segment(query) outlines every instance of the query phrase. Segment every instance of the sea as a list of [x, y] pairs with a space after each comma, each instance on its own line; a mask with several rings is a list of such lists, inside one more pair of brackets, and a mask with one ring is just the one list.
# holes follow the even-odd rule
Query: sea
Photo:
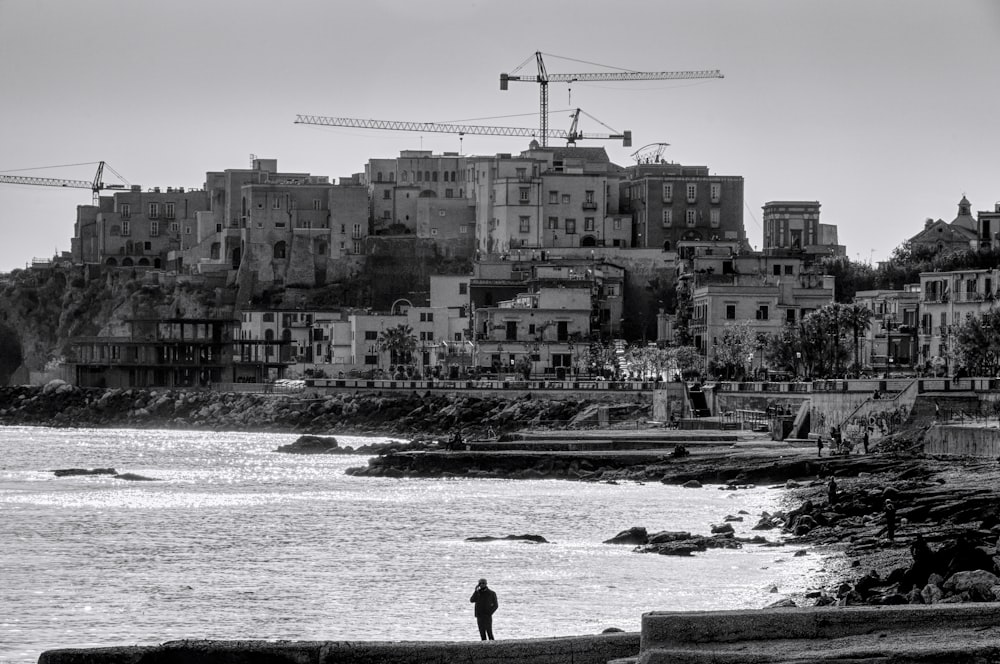
[[[347, 467], [367, 464], [368, 457], [353, 455], [296, 455], [275, 452], [276, 447], [295, 441], [297, 435], [152, 430], [0, 427], [0, 663], [33, 662], [48, 649], [153, 644], [182, 639], [435, 641], [479, 639], [470, 598], [479, 577], [485, 577], [500, 599], [493, 629], [498, 640], [594, 634], [611, 627], [637, 632], [643, 612], [758, 608], [813, 588], [830, 561], [813, 552], [797, 556], [793, 546], [711, 550], [688, 558], [636, 553], [632, 546], [601, 543], [631, 526], [706, 534], [729, 514], [745, 518], [733, 524], [739, 536], [752, 536], [760, 513], [780, 508], [781, 489], [760, 487], [725, 492], [716, 486], [689, 489], [655, 483], [585, 483], [555, 480], [365, 478], [344, 474]], [[56, 477], [54, 469], [106, 467], [152, 479], [131, 481], [104, 475]], [[540, 534], [548, 543], [510, 541], [470, 542], [469, 537]], [[341, 445], [355, 447], [387, 439], [338, 435]]]

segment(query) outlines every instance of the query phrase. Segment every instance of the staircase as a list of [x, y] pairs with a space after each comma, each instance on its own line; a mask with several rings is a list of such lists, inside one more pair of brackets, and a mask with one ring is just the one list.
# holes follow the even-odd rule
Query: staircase
[[686, 391], [688, 399], [688, 403], [692, 416], [698, 418], [711, 416], [711, 412], [708, 407], [706, 397], [700, 386], [693, 387], [686, 387]]

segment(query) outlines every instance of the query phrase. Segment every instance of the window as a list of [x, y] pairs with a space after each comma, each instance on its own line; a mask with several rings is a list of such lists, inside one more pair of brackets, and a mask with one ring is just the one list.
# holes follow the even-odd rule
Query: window
[[354, 224], [353, 227], [352, 237], [356, 238], [360, 238], [361, 236], [361, 224]]
[[719, 203], [721, 195], [721, 183], [710, 183], [710, 197], [712, 203]]
[[772, 266], [773, 274], [773, 275], [778, 276], [782, 275], [781, 274], [781, 265], [776, 264]]
[[789, 324], [795, 324], [795, 309], [787, 309], [786, 312], [785, 322]]
[[354, 240], [352, 246], [352, 252], [355, 254], [361, 254], [361, 240]]
[[175, 218], [175, 203], [166, 203], [165, 206], [164, 215], [167, 220]]
[[150, 237], [157, 237], [159, 234], [159, 225], [158, 221], [150, 221]]
[[686, 212], [686, 223], [689, 228], [695, 226], [696, 220], [696, 210], [692, 209], [688, 209]]
[[526, 187], [519, 188], [519, 199], [522, 203], [530, 201], [530, 189]]
[[438, 172], [434, 170], [431, 174], [431, 178], [432, 182], [437, 182], [438, 180]]
[[149, 203], [149, 213], [148, 215], [150, 219], [155, 219], [159, 217], [159, 213], [160, 211], [159, 207], [159, 203]]
[[466, 282], [463, 282], [459, 283], [459, 295], [463, 295], [467, 294], [468, 290], [468, 283]]
[[595, 227], [595, 217], [585, 217], [584, 226], [584, 230], [588, 232], [594, 231]]
[[563, 194], [561, 200], [562, 204], [569, 204], [570, 202], [570, 195], [568, 194]]
[[721, 212], [718, 208], [714, 208], [710, 210], [710, 224], [712, 228], [719, 228], [721, 221]]
[[755, 316], [757, 320], [768, 320], [769, 316], [768, 315], [768, 305], [758, 305], [758, 308], [756, 312], [756, 316]]
[[383, 200], [391, 200], [391, 190], [387, 189], [386, 188], [383, 192], [383, 197], [382, 195]]
[[130, 222], [128, 221], [123, 221], [122, 224], [122, 228], [121, 232], [123, 236], [127, 236], [130, 235]]
[[516, 171], [516, 175], [518, 179], [522, 181], [526, 179], [526, 172], [527, 174], [526, 168], [517, 168]]
[[530, 232], [530, 216], [519, 216], [519, 232], [524, 233]]
[[687, 195], [687, 203], [695, 203], [697, 199], [697, 185], [694, 183], [688, 183], [686, 187]]
[[122, 204], [120, 207], [120, 214], [122, 219], [130, 219], [130, 204]]
[[[143, 243], [143, 249], [146, 251], [151, 251], [151, 242], [147, 241], [146, 241], [144, 242]], [[142, 264], [141, 262], [140, 265]]]
[[594, 199], [594, 191], [588, 190], [589, 191], [585, 191], [585, 203], [589, 203], [592, 204], [595, 202]]
[[438, 231], [438, 229], [434, 227], [433, 226], [430, 230], [430, 234], [433, 236], [437, 235]]
[[736, 320], [736, 304], [726, 304], [726, 320]]
[[673, 194], [673, 183], [663, 183], [663, 202], [669, 203], [672, 202]]
[[313, 199], [312, 204], [312, 209], [315, 210], [320, 210], [321, 208], [321, 200], [319, 199]]
[[672, 227], [672, 209], [664, 209], [662, 212], [662, 227]]
[[377, 331], [371, 330], [365, 330], [364, 335], [364, 340], [369, 341], [377, 340], [378, 336]]
[[445, 197], [448, 198], [453, 198], [454, 196], [454, 190], [450, 188], [446, 189], [445, 190]]
[[469, 225], [467, 224], [463, 224], [459, 226], [459, 233], [462, 234], [467, 234], [468, 232]]
[[272, 209], [280, 209], [280, 198], [277, 196], [275, 196], [272, 201]]
[[616, 230], [621, 230], [621, 219], [619, 218], [615, 218], [613, 222], [613, 229]]
[[785, 265], [784, 268], [784, 274], [787, 275], [794, 275], [794, 265]]
[[550, 216], [547, 223], [547, 229], [551, 230], [555, 230], [559, 228], [558, 217]]
[[273, 257], [276, 259], [282, 259], [286, 258], [286, 243], [283, 241], [279, 241], [274, 245], [273, 250]]
[[190, 225], [186, 225], [188, 226], [185, 226], [185, 233], [186, 235], [190, 235], [192, 232], [192, 228]]
[[[176, 222], [171, 222], [169, 227], [171, 232], [176, 234], [179, 230], [179, 224]], [[220, 233], [221, 231], [221, 224], [219, 224], [217, 229]]]
[[576, 234], [576, 223], [575, 219], [566, 219], [565, 230], [566, 234]]
[[558, 204], [559, 199], [559, 195], [557, 191], [549, 191], [549, 198], [548, 202], [551, 204]]
[[382, 182], [383, 180], [383, 174], [382, 172], [378, 172], [376, 177], [376, 181], [378, 182]]

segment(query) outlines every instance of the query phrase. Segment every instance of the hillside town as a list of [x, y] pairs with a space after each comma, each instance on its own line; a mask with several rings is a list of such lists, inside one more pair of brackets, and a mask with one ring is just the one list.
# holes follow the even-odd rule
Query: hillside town
[[[97, 335], [71, 338], [60, 376], [82, 387], [193, 387], [271, 384], [292, 379], [395, 378], [421, 379], [666, 380], [737, 365], [740, 378], [806, 379], [816, 368], [800, 351], [781, 368], [770, 361], [763, 340], [800, 327], [809, 315], [835, 303], [836, 277], [828, 267], [847, 258], [835, 224], [822, 222], [820, 201], [769, 201], [763, 205], [761, 251], [753, 250], [744, 225], [743, 176], [714, 174], [708, 166], [668, 163], [656, 152], [624, 167], [611, 162], [603, 147], [543, 147], [534, 140], [523, 153], [474, 156], [407, 149], [394, 158], [371, 158], [362, 172], [341, 178], [279, 169], [277, 159], [251, 157], [250, 167], [206, 172], [203, 189], [131, 186], [77, 207], [70, 252], [28, 268], [41, 271], [70, 266], [84, 269], [88, 279], [128, 279], [165, 292], [182, 287], [215, 294], [213, 306], [192, 311], [181, 305], [104, 325]], [[944, 374], [950, 370], [954, 326], [992, 307], [1000, 276], [996, 267], [925, 273], [904, 288], [856, 291], [854, 355], [837, 368], [845, 375]], [[906, 242], [938, 251], [992, 249], [1000, 234], [1000, 208], [975, 212], [963, 195], [953, 221], [931, 220]], [[641, 348], [690, 347], [697, 358], [643, 361]], [[310, 295], [333, 289], [342, 294], [332, 306]], [[732, 361], [735, 328], [751, 340], [735, 346], [740, 360]]]

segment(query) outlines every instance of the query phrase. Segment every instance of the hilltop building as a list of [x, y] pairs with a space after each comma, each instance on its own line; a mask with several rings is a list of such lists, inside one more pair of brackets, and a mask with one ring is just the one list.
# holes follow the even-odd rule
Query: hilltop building
[[980, 244], [981, 231], [979, 222], [972, 216], [970, 203], [964, 195], [959, 202], [957, 216], [950, 222], [945, 222], [941, 219], [935, 220], [927, 219], [923, 230], [908, 240], [911, 247], [925, 246], [935, 248], [940, 251], [964, 250], [978, 248]]
[[639, 164], [626, 168], [621, 183], [623, 209], [627, 210], [634, 221], [632, 242], [629, 246], [662, 248], [665, 252], [675, 249], [680, 241], [733, 241], [745, 243], [746, 237], [743, 221], [744, 183], [742, 176], [722, 176], [711, 174], [707, 166], [688, 166], [664, 162]]
[[765, 253], [794, 251], [815, 258], [827, 256], [846, 256], [846, 247], [838, 244], [837, 225], [820, 223], [820, 203], [816, 201], [770, 201], [763, 206], [763, 249]]

